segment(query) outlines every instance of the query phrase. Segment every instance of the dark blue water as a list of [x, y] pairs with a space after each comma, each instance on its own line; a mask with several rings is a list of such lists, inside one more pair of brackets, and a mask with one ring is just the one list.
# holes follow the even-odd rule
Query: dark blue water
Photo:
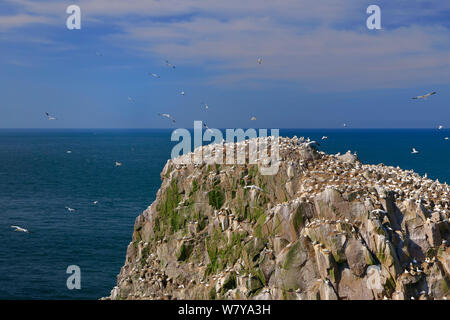
[[[53, 131], [31, 130], [0, 130], [0, 299], [97, 299], [108, 294], [115, 284], [117, 275], [124, 262], [127, 246], [130, 242], [135, 218], [153, 201], [160, 184], [160, 172], [171, 153], [170, 130], [65, 130]], [[308, 136], [318, 140], [324, 135], [329, 136], [328, 140], [321, 142], [321, 149], [327, 152], [345, 152], [349, 149], [356, 151], [363, 162], [399, 166], [405, 169], [413, 169], [421, 174], [427, 173], [432, 178], [438, 178], [441, 182], [450, 181], [450, 141], [445, 141], [444, 136], [450, 136], [450, 131], [424, 130], [297, 130], [281, 130], [282, 135]], [[81, 290], [68, 290], [66, 286], [67, 275], [66, 270], [69, 265], [78, 265], [81, 269]], [[13, 232], [9, 225], [18, 225], [30, 229], [30, 234]], [[418, 155], [412, 155], [410, 151], [411, 146], [421, 151]], [[67, 211], [65, 206], [77, 209], [72, 214]], [[115, 160], [123, 163], [122, 167], [115, 167]], [[92, 201], [99, 201], [96, 206]]]

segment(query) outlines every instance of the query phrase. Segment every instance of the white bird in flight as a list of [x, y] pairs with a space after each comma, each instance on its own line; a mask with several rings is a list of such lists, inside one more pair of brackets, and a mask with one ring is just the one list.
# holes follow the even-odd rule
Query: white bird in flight
[[153, 73], [148, 73], [155, 78], [159, 78], [161, 77], [157, 74]]
[[183, 96], [185, 95], [185, 94], [184, 90], [183, 90], [179, 93]]
[[316, 141], [309, 141], [305, 142], [307, 146], [310, 146], [317, 147], [321, 145]]
[[412, 148], [412, 152], [410, 153], [414, 154], [418, 154], [420, 152], [418, 151], [414, 148]]
[[98, 201], [93, 201], [93, 204], [96, 205], [98, 204]]
[[29, 230], [18, 226], [11, 225], [11, 229], [12, 228], [16, 229], [14, 231], [16, 232], [20, 232], [29, 233]]
[[438, 131], [439, 130], [443, 129], [443, 125], [439, 125], [438, 127]]
[[258, 64], [262, 64], [262, 58], [258, 58], [258, 61], [257, 59]]
[[326, 136], [324, 136], [320, 139], [325, 140], [329, 138]]
[[69, 207], [65, 207], [69, 212], [73, 212], [77, 210], [74, 209]]
[[343, 127], [347, 127], [347, 124], [345, 123], [344, 122]]
[[50, 120], [57, 120], [56, 117], [55, 117], [51, 115], [47, 112], [45, 113], [49, 121]]
[[67, 150], [66, 152], [67, 154], [71, 154], [73, 152], [71, 150]]
[[206, 102], [201, 102], [202, 106], [204, 106], [205, 110], [208, 110], [209, 108], [208, 104], [204, 103]]
[[117, 167], [122, 166], [122, 163], [117, 161], [115, 161], [115, 166]]
[[167, 66], [172, 68], [175, 69], [176, 67], [176, 66], [172, 64], [167, 60], [165, 60], [165, 62]]
[[163, 113], [158, 113], [158, 116], [164, 117], [170, 120], [174, 123], [176, 122], [174, 118], [169, 114]]
[[449, 140], [449, 137], [445, 137], [444, 140]]
[[438, 92], [432, 92], [425, 94], [425, 95], [413, 97], [412, 99], [422, 99], [426, 100], [429, 96], [436, 94]]
[[244, 189], [257, 190], [263, 192], [265, 191], [261, 188], [255, 185], [248, 185], [250, 186], [245, 186]]

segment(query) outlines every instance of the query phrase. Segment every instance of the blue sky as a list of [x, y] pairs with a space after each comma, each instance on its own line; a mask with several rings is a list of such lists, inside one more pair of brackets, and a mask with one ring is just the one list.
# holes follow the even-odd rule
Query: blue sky
[[[158, 128], [171, 126], [168, 121], [157, 116], [158, 112], [169, 113], [177, 120], [176, 127], [192, 127], [194, 120], [203, 120], [210, 127], [228, 128], [245, 127], [284, 128], [340, 128], [344, 122], [355, 128], [397, 128], [450, 127], [450, 2], [444, 1], [282, 0], [230, 0], [226, 1], [204, 0], [81, 0], [1, 0], [0, 5], [0, 128]], [[380, 5], [382, 12], [382, 30], [367, 30], [366, 25], [366, 8], [372, 4]], [[80, 5], [82, 13], [82, 30], [66, 29], [66, 7], [72, 4]], [[439, 93], [426, 101], [415, 101], [410, 98], [431, 91]], [[58, 121], [47, 121], [44, 112], [56, 115]], [[166, 59], [177, 66], [175, 70], [164, 65]], [[148, 72], [160, 74], [160, 79], [149, 77]], [[209, 105], [208, 111], [202, 109], [201, 101]], [[261, 66], [257, 62], [258, 56], [264, 58]], [[134, 104], [128, 101], [129, 96], [135, 99]]]

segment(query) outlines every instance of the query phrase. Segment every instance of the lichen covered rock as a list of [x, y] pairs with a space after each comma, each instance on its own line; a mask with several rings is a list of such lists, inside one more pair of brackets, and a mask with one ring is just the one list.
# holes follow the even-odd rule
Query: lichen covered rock
[[[162, 183], [155, 200], [136, 220], [132, 240], [128, 247], [125, 263], [118, 276], [117, 286], [112, 290], [110, 299], [409, 299], [446, 299], [449, 295], [450, 274], [449, 223], [449, 186], [421, 177], [413, 172], [382, 165], [362, 165], [355, 154], [329, 155], [319, 151], [305, 140], [295, 138], [280, 138], [280, 167], [275, 175], [262, 175], [259, 169], [262, 164], [183, 164], [169, 159], [161, 173]], [[252, 184], [262, 189], [244, 188]]]

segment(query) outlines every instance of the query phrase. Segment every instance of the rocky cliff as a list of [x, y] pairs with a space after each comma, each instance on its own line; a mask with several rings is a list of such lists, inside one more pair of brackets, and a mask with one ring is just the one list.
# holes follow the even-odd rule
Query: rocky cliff
[[355, 154], [329, 155], [317, 150], [314, 144], [295, 138], [280, 138], [280, 168], [276, 175], [266, 176], [259, 173], [258, 164], [242, 165], [180, 165], [169, 159], [161, 174], [162, 184], [154, 202], [136, 220], [132, 240], [127, 249], [126, 260], [118, 276], [117, 286], [111, 291], [110, 299], [446, 299], [450, 294], [450, 251], [449, 186], [420, 176], [416, 173], [382, 165], [362, 165]]

